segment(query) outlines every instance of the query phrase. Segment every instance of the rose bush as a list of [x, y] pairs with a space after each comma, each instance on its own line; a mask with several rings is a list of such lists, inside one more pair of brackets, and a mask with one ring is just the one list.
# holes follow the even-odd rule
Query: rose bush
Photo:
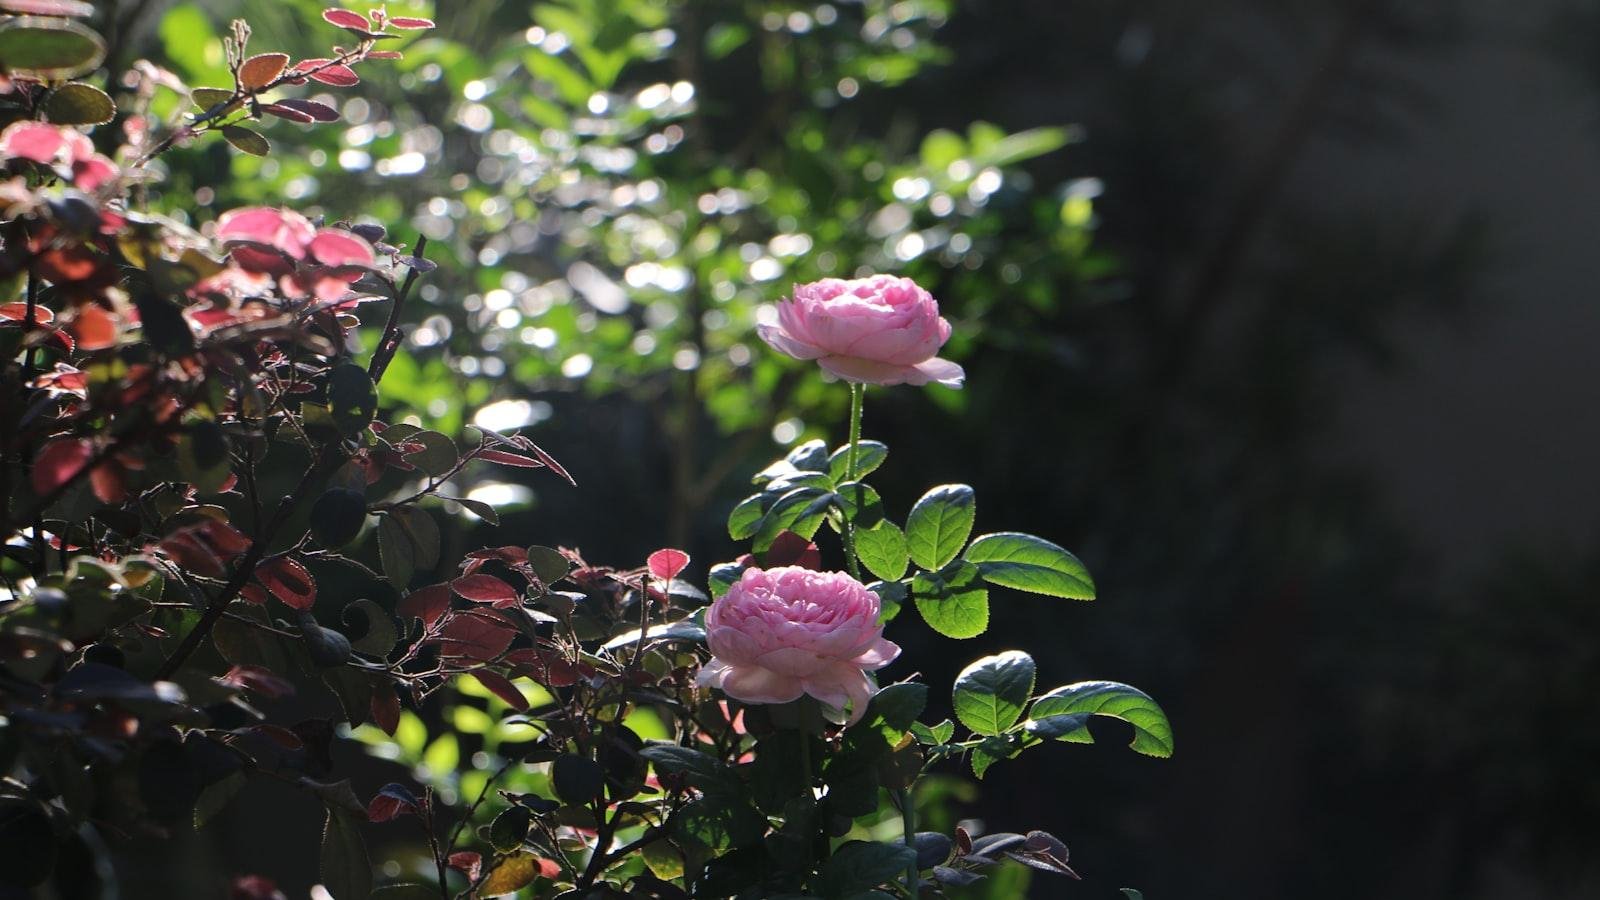
[[[197, 229], [140, 208], [171, 147], [216, 133], [242, 153], [270, 153], [267, 138], [246, 125], [270, 116], [307, 126], [339, 114], [329, 103], [279, 92], [355, 85], [354, 65], [395, 56], [393, 30], [425, 30], [427, 19], [333, 9], [322, 17], [354, 44], [308, 60], [251, 51], [249, 26], [237, 22], [224, 48], [232, 87], [190, 87], [148, 62], [127, 79], [123, 105], [84, 81], [106, 49], [68, 0], [28, 0], [26, 16], [0, 16], [0, 49], [32, 53], [0, 82], [0, 540], [0, 665], [4, 670], [0, 842], [17, 850], [11, 880], [37, 887], [110, 840], [162, 838], [227, 817], [250, 780], [297, 787], [322, 805], [319, 881], [334, 898], [509, 895], [574, 898], [925, 896], [968, 886], [1005, 859], [1070, 876], [1065, 844], [1047, 833], [919, 833], [916, 786], [928, 770], [962, 759], [980, 779], [992, 764], [1049, 741], [1088, 742], [1091, 715], [1131, 724], [1136, 751], [1169, 755], [1172, 731], [1154, 700], [1123, 684], [1090, 681], [1037, 692], [1035, 660], [1019, 650], [981, 658], [962, 672], [949, 697], [957, 721], [922, 722], [930, 687], [912, 679], [879, 687], [871, 677], [899, 653], [883, 632], [911, 605], [937, 633], [960, 640], [985, 630], [991, 588], [1087, 601], [1095, 586], [1077, 557], [1044, 539], [1008, 531], [971, 537], [977, 510], [969, 486], [934, 487], [899, 518], [865, 478], [885, 462], [889, 448], [861, 437], [864, 383], [960, 383], [960, 368], [935, 356], [951, 328], [915, 283], [888, 277], [800, 286], [768, 339], [853, 382], [849, 440], [834, 450], [812, 440], [765, 469], [729, 519], [729, 535], [751, 551], [708, 570], [704, 591], [686, 577], [687, 555], [662, 549], [636, 569], [592, 565], [577, 549], [516, 544], [457, 551], [447, 528], [464, 511], [494, 524], [496, 509], [466, 492], [480, 463], [570, 474], [527, 436], [476, 429], [448, 436], [386, 415], [384, 374], [403, 347], [402, 311], [430, 266], [422, 239], [409, 248], [368, 224], [327, 221], [273, 204], [236, 209]], [[408, 773], [372, 793], [336, 764], [335, 744], [354, 739]], [[101, 155], [80, 131], [121, 115], [125, 145]], [[278, 894], [271, 872], [240, 873], [236, 894]], [[383, 829], [392, 858], [375, 870], [365, 847], [370, 829]], [[152, 112], [162, 91], [190, 107], [170, 120]], [[821, 571], [825, 555], [852, 573]]]

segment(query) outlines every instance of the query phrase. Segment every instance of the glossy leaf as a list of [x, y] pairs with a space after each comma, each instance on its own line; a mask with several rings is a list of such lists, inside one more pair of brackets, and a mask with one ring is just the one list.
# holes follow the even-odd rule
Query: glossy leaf
[[984, 580], [992, 584], [1049, 596], [1092, 601], [1095, 596], [1095, 587], [1087, 569], [1073, 554], [1050, 542], [1031, 535], [1011, 532], [984, 535], [974, 540], [963, 555], [965, 559], [977, 565]]
[[79, 126], [104, 124], [111, 121], [116, 112], [116, 107], [109, 95], [94, 86], [78, 82], [72, 82], [63, 85], [51, 92], [45, 102], [45, 113], [49, 121], [54, 124]]
[[221, 128], [222, 135], [231, 145], [242, 152], [257, 156], [265, 156], [269, 154], [271, 149], [270, 142], [261, 134], [253, 130], [238, 125], [229, 125]]
[[876, 577], [885, 581], [896, 581], [904, 576], [908, 568], [909, 560], [907, 541], [901, 529], [892, 522], [885, 519], [872, 528], [857, 529], [854, 536], [857, 553], [861, 564]]
[[[1090, 681], [1059, 687], [1038, 698], [1029, 712], [1031, 718], [1038, 720], [1056, 716], [1084, 713], [1117, 718], [1134, 726], [1134, 738], [1130, 745], [1135, 751], [1151, 756], [1163, 758], [1171, 756], [1174, 746], [1171, 726], [1160, 706], [1147, 694], [1127, 685], [1108, 681]], [[1093, 739], [1086, 726], [1062, 734], [1058, 740], [1079, 743], [1092, 743]]]
[[1036, 667], [1032, 657], [1021, 651], [1012, 650], [977, 660], [964, 669], [956, 679], [953, 696], [954, 708], [957, 717], [967, 728], [980, 735], [993, 736], [1002, 734], [1019, 720], [1034, 686]]
[[913, 848], [901, 843], [894, 844], [862, 841], [851, 841], [839, 847], [823, 866], [818, 879], [821, 894], [830, 900], [854, 897], [885, 882], [893, 881], [916, 862], [917, 854]]
[[[888, 449], [885, 444], [872, 440], [863, 440], [858, 443], [854, 479], [858, 480], [878, 469], [887, 458]], [[847, 471], [849, 445], [847, 444], [833, 451], [828, 462], [828, 471], [833, 481], [841, 483], [851, 480]]]
[[989, 617], [988, 592], [982, 584], [976, 565], [965, 562], [937, 573], [918, 573], [912, 580], [911, 595], [919, 612], [930, 627], [947, 637], [965, 639], [982, 634], [987, 628]]
[[956, 558], [970, 533], [975, 519], [975, 493], [969, 486], [956, 484], [934, 487], [916, 502], [908, 516], [905, 529], [910, 558], [919, 566], [928, 570], [939, 570]]

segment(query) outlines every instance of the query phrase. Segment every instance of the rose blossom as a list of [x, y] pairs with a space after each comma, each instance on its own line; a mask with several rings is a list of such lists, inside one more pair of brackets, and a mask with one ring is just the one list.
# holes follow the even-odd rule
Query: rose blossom
[[714, 656], [698, 675], [698, 684], [720, 688], [728, 695], [748, 703], [784, 704], [807, 694], [838, 710], [849, 708], [849, 722], [860, 719], [875, 688], [865, 672], [886, 666], [898, 656], [900, 648], [882, 637], [879, 597], [849, 575], [790, 566], [763, 570], [749, 568], [724, 596], [713, 603], [706, 616], [707, 642]]
[[935, 356], [951, 335], [951, 325], [939, 315], [937, 300], [910, 279], [878, 275], [856, 280], [827, 279], [794, 287], [793, 297], [778, 304], [779, 325], [758, 325], [759, 336], [774, 349], [800, 360], [816, 360], [823, 369], [847, 381], [884, 385], [938, 383], [960, 389], [965, 374], [959, 365]]

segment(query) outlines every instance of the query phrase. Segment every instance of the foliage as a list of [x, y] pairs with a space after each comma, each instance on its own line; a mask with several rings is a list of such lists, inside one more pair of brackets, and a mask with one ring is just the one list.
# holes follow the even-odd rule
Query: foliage
[[[493, 506], [453, 492], [472, 465], [536, 469], [571, 480], [560, 463], [526, 437], [479, 427], [454, 435], [395, 420], [389, 377], [408, 364], [402, 327], [431, 263], [425, 234], [409, 251], [371, 223], [313, 220], [265, 195], [198, 231], [148, 205], [158, 172], [192, 145], [225, 143], [249, 158], [275, 152], [257, 126], [266, 115], [313, 127], [343, 115], [335, 105], [295, 89], [356, 86], [369, 60], [399, 60], [398, 32], [432, 29], [426, 18], [327, 9], [320, 17], [356, 43], [320, 57], [254, 49], [252, 28], [236, 21], [222, 44], [227, 87], [192, 87], [174, 72], [143, 62], [116, 98], [83, 81], [108, 50], [68, 0], [0, 0], [0, 44], [31, 48], [4, 73], [0, 239], [0, 536], [0, 645], [4, 645], [4, 838], [30, 851], [21, 880], [39, 885], [52, 877], [59, 847], [84, 831], [161, 836], [216, 820], [251, 779], [285, 782], [321, 802], [320, 882], [335, 897], [533, 893], [571, 897], [902, 896], [969, 884], [1004, 860], [1070, 876], [1065, 845], [1049, 833], [917, 832], [914, 788], [929, 766], [966, 756], [974, 773], [1051, 739], [1084, 743], [1091, 714], [1133, 723], [1136, 751], [1169, 755], [1172, 735], [1159, 706], [1134, 688], [1097, 681], [1035, 694], [1036, 662], [1020, 650], [978, 660], [954, 684], [956, 725], [920, 723], [930, 688], [913, 680], [882, 687], [853, 724], [811, 700], [771, 706], [719, 699], [698, 684], [709, 595], [682, 578], [688, 554], [665, 548], [633, 570], [591, 565], [576, 549], [510, 545], [464, 551], [443, 539], [438, 517], [461, 508], [494, 522]], [[1094, 585], [1077, 557], [1038, 537], [1005, 531], [969, 539], [977, 516], [973, 489], [959, 484], [932, 488], [898, 525], [865, 478], [888, 458], [886, 445], [861, 440], [858, 387], [847, 446], [808, 442], [762, 471], [729, 528], [752, 552], [712, 570], [712, 596], [746, 565], [822, 564], [816, 534], [832, 528], [851, 572], [871, 571], [888, 621], [910, 600], [933, 630], [956, 639], [984, 631], [991, 587], [1091, 600]], [[609, 89], [637, 51], [630, 29], [664, 24], [645, 4], [623, 12], [582, 4], [548, 7], [590, 79]], [[412, 768], [421, 790], [397, 781], [363, 799], [332, 758], [347, 735]], [[426, 852], [379, 885], [369, 858], [370, 826], [408, 827]], [[888, 51], [846, 63], [900, 78], [918, 53]], [[117, 120], [126, 143], [105, 156], [77, 129]], [[572, 66], [530, 62], [544, 87], [571, 92]], [[1025, 156], [1041, 142], [996, 140], [991, 166]], [[765, 195], [739, 208], [754, 222], [782, 213], [783, 199]], [[721, 240], [689, 237], [684, 259], [717, 259]], [[698, 204], [668, 195], [658, 213], [669, 222]], [[284, 725], [292, 697], [326, 712]], [[251, 875], [234, 891], [270, 897], [271, 882]], [[584, 250], [576, 231], [555, 230], [560, 246]]]
[[[455, 395], [489, 408], [478, 421], [496, 428], [539, 421], [571, 391], [628, 399], [648, 426], [667, 435], [672, 540], [689, 544], [689, 527], [732, 472], [758, 461], [769, 435], [788, 444], [812, 435], [843, 408], [839, 396], [753, 344], [753, 325], [767, 317], [781, 284], [871, 270], [904, 272], [959, 303], [957, 353], [981, 341], [995, 342], [1062, 302], [1063, 283], [1107, 264], [1089, 252], [1094, 183], [1081, 180], [1036, 193], [1020, 163], [1069, 145], [1076, 133], [1057, 126], [1010, 133], [983, 121], [954, 130], [908, 121], [894, 107], [903, 85], [948, 55], [933, 40], [954, 11], [948, 0], [822, 4], [563, 0], [526, 6], [478, 2], [455, 5], [444, 29], [407, 48], [397, 85], [375, 85], [341, 129], [275, 132], [301, 149], [293, 156], [232, 159], [233, 183], [215, 186], [214, 203], [226, 206], [284, 194], [337, 215], [372, 217], [395, 233], [424, 233], [444, 267], [408, 314], [417, 365], [394, 373], [393, 398], [428, 426], [454, 435], [464, 417]], [[196, 7], [178, 6], [166, 20], [188, 32], [205, 24]], [[176, 67], [197, 79], [211, 64], [190, 47]], [[178, 180], [170, 196], [186, 204], [189, 186]], [[967, 324], [989, 314], [984, 333]], [[958, 408], [959, 395], [933, 401]], [[739, 438], [709, 442], [704, 432]]]

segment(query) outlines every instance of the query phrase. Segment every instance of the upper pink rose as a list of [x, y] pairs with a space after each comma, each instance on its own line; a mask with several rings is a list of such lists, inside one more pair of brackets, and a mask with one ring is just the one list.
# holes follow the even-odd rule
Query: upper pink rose
[[816, 360], [823, 369], [845, 380], [881, 385], [938, 383], [960, 389], [965, 374], [959, 365], [935, 356], [948, 339], [952, 328], [939, 314], [937, 300], [910, 279], [879, 275], [857, 280], [827, 279], [794, 287], [794, 297], [778, 304], [779, 325], [758, 325], [760, 338], [777, 350], [800, 360]]
[[731, 697], [750, 703], [787, 703], [807, 694], [838, 710], [849, 709], [849, 723], [860, 719], [875, 688], [865, 672], [883, 667], [899, 656], [900, 648], [882, 637], [879, 597], [850, 576], [791, 566], [765, 570], [749, 569], [710, 608], [706, 616], [707, 642], [714, 656], [697, 677], [700, 685], [718, 687]]

